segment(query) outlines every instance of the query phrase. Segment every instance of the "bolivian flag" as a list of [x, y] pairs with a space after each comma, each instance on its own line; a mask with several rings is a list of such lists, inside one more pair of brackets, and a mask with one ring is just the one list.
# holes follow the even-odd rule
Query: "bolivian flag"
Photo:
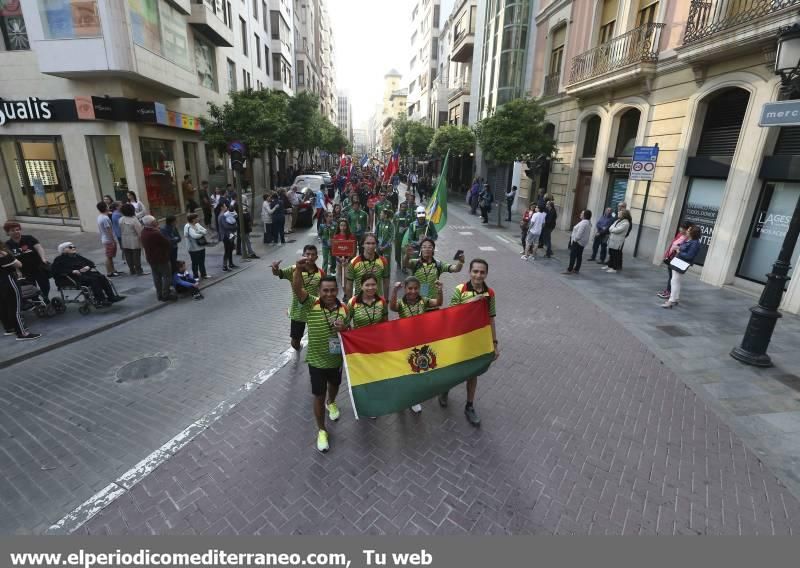
[[373, 417], [394, 413], [431, 398], [474, 376], [484, 373], [494, 359], [494, 348], [487, 299], [482, 299], [404, 319], [394, 320], [343, 332], [341, 336], [345, 368], [356, 418], [360, 415]]

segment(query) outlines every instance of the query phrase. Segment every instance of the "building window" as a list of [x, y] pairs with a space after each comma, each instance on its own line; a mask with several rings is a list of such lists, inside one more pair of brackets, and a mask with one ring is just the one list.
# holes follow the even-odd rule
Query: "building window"
[[194, 41], [195, 65], [199, 84], [209, 89], [216, 90], [216, 57], [214, 49], [212, 45], [195, 34]]
[[7, 51], [30, 50], [30, 45], [20, 2], [6, 3], [4, 8], [0, 9], [0, 33], [2, 36], [1, 48]]
[[566, 39], [566, 25], [562, 25], [552, 33], [552, 44], [549, 69], [549, 75], [555, 77], [560, 76], [562, 67], [565, 43]]
[[260, 37], [256, 34], [254, 34], [255, 44], [255, 51], [257, 58], [257, 67], [260, 69], [262, 66], [261, 51]]
[[301, 87], [305, 86], [305, 84], [304, 61], [300, 60], [296, 61], [297, 71], [297, 87]]
[[599, 134], [601, 121], [599, 116], [594, 115], [586, 121], [585, 134], [582, 156], [584, 158], [594, 158], [596, 155], [596, 151], [599, 138]]
[[281, 59], [280, 54], [274, 52], [272, 56], [273, 70], [273, 80], [280, 82], [281, 80]]
[[620, 119], [616, 148], [614, 156], [623, 157], [632, 156], [638, 130], [639, 122], [641, 112], [637, 109], [630, 109], [624, 113]]
[[252, 2], [253, 18], [256, 23], [258, 20], [258, 4], [257, 0], [253, 0]]
[[440, 13], [440, 7], [439, 5], [435, 5], [433, 11], [433, 25], [434, 29], [439, 27]]
[[229, 59], [227, 60], [228, 74], [228, 84], [229, 92], [237, 91], [236, 78], [236, 68], [234, 62]]
[[188, 42], [187, 27], [185, 19], [179, 12], [167, 4], [160, 4], [155, 0], [139, 0], [135, 2], [129, 2], [132, 32], [134, 43], [167, 59], [187, 69], [190, 67], [190, 56], [188, 48]]
[[639, 0], [639, 10], [637, 16], [637, 26], [641, 26], [654, 23], [656, 18], [659, 3], [658, 0]]
[[598, 44], [603, 44], [611, 40], [614, 35], [614, 31], [618, 9], [618, 0], [604, 0], [602, 7], [600, 18], [600, 24], [598, 40]]
[[232, 11], [232, 6], [230, 1], [226, 1], [226, 23], [229, 28], [229, 29], [233, 30], [233, 23], [234, 23]]
[[243, 73], [242, 78], [243, 76], [243, 90], [247, 90], [251, 89], [251, 80], [250, 73], [243, 69], [242, 71]]
[[280, 39], [280, 21], [281, 17], [279, 11], [274, 10], [270, 12], [271, 38], [278, 40]]
[[265, 0], [262, 0], [261, 5], [262, 3], [262, 21], [263, 29], [265, 33], [269, 33], [268, 16], [267, 4]]
[[[102, 33], [97, 5], [94, 0], [39, 0], [39, 8], [45, 39], [66, 39], [86, 37], [101, 37]], [[12, 6], [20, 2], [2, 2]], [[6, 8], [2, 8], [0, 13], [4, 12]]]
[[270, 74], [270, 56], [269, 47], [265, 45], [264, 48], [264, 57], [265, 71], [268, 77]]
[[145, 184], [150, 213], [158, 218], [179, 212], [180, 207], [176, 181], [176, 167], [174, 155], [174, 142], [167, 140], [140, 138], [142, 163], [144, 171]]
[[127, 178], [120, 140], [120, 136], [87, 136], [94, 164], [94, 169], [100, 193], [110, 195], [117, 201], [124, 202], [127, 189]]
[[245, 56], [249, 55], [248, 54], [248, 45], [247, 26], [246, 21], [240, 17], [241, 40], [242, 44], [242, 51]]

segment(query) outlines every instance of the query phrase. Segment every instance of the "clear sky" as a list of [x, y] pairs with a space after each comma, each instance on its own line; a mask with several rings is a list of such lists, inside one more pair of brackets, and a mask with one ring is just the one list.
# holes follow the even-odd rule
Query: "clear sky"
[[347, 92], [351, 98], [353, 109], [353, 128], [363, 127], [377, 104], [381, 104], [383, 95], [383, 75], [394, 68], [405, 76], [408, 71], [408, 64], [410, 57], [410, 16], [413, 5], [412, 0], [328, 0], [328, 7], [332, 22], [334, 35], [337, 82], [337, 89]]

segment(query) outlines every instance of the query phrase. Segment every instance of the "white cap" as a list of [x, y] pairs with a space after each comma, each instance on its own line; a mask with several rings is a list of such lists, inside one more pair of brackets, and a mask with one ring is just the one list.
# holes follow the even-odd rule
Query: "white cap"
[[64, 242], [60, 244], [59, 244], [57, 248], [59, 254], [63, 254], [66, 249], [72, 247], [74, 243], [70, 242]]
[[416, 209], [416, 215], [419, 216], [421, 215], [424, 216], [426, 215], [426, 211], [424, 206], [418, 206]]

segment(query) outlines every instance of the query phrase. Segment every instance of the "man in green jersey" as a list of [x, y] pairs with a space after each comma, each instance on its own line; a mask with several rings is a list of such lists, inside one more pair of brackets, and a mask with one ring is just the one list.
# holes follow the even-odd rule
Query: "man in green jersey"
[[[325, 271], [317, 268], [316, 264], [318, 253], [315, 245], [306, 245], [303, 249], [303, 257], [308, 261], [307, 265], [308, 271], [302, 273], [305, 292], [311, 295], [318, 296], [321, 279], [326, 276]], [[301, 341], [305, 331], [306, 323], [297, 295], [293, 294], [292, 301], [288, 313], [290, 320], [290, 332], [291, 344], [298, 355], [301, 349]], [[272, 273], [280, 279], [292, 281], [296, 266], [280, 269], [280, 260], [272, 262]]]
[[361, 204], [357, 197], [351, 204], [351, 208], [347, 214], [347, 217], [351, 232], [355, 235], [359, 248], [359, 252], [363, 252], [363, 239], [364, 235], [367, 231], [368, 219], [367, 213], [361, 209]]
[[436, 242], [438, 235], [434, 223], [427, 219], [426, 209], [422, 206], [417, 206], [415, 214], [416, 220], [411, 223], [407, 230], [408, 240], [408, 244], [413, 246], [417, 250], [422, 239], [428, 238]]
[[384, 257], [387, 261], [387, 276], [389, 276], [391, 271], [392, 249], [395, 238], [395, 229], [392, 220], [393, 214], [391, 208], [384, 207], [381, 211], [381, 216], [376, 225], [376, 235], [378, 239], [378, 255]]
[[401, 263], [403, 251], [402, 250], [402, 241], [406, 231], [410, 223], [411, 219], [409, 212], [407, 202], [402, 202], [399, 206], [399, 211], [394, 220], [395, 260], [399, 271], [403, 268]]
[[337, 332], [345, 329], [347, 318], [347, 307], [337, 299], [338, 287], [334, 276], [326, 276], [321, 279], [319, 287], [319, 296], [309, 294], [305, 288], [303, 275], [313, 270], [314, 265], [305, 256], [296, 262], [291, 285], [301, 307], [301, 313], [308, 325], [308, 346], [306, 356], [314, 401], [313, 410], [318, 429], [317, 448], [320, 452], [327, 452], [330, 447], [328, 434], [325, 423], [325, 408], [332, 422], [338, 420], [341, 414], [335, 401], [342, 378], [341, 374], [343, 361], [340, 339]]

